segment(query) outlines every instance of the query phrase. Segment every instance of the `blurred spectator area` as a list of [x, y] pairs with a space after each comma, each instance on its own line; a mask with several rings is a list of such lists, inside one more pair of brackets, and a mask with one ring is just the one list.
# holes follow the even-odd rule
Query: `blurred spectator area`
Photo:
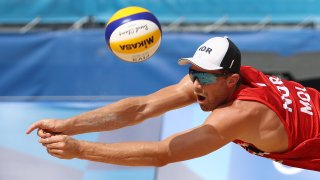
[[270, 0], [266, 1], [248, 0], [157, 0], [147, 1], [125, 0], [79, 0], [75, 1], [67, 0], [45, 0], [41, 1], [31, 0], [2, 0], [0, 3], [0, 26], [2, 31], [13, 30], [27, 31], [37, 29], [47, 29], [51, 30], [65, 28], [77, 29], [95, 27], [103, 27], [113, 13], [122, 8], [129, 6], [140, 6], [148, 9], [156, 15], [163, 26], [163, 31], [202, 31], [209, 32], [223, 30], [253, 30], [270, 27], [275, 28], [320, 28], [320, 0]]

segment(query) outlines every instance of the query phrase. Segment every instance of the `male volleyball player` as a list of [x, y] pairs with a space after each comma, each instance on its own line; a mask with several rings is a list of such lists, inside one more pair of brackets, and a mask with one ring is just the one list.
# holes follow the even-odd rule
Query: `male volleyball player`
[[[106, 106], [65, 120], [47, 119], [36, 122], [27, 130], [28, 134], [37, 128], [40, 141], [47, 149], [48, 153], [56, 157], [64, 159], [77, 158], [114, 164], [136, 166], [161, 166], [174, 162], [186, 160], [202, 156], [218, 149], [230, 142], [235, 142], [251, 153], [278, 161], [286, 165], [320, 171], [320, 141], [319, 137], [320, 127], [319, 117], [320, 97], [318, 90], [304, 87], [296, 82], [283, 80], [274, 76], [268, 76], [250, 66], [241, 66], [241, 57], [239, 49], [226, 37], [215, 37], [207, 41], [198, 48], [192, 58], [183, 58], [178, 61], [180, 65], [190, 64], [189, 73], [179, 83], [162, 89], [152, 94], [144, 96], [127, 98]], [[98, 143], [76, 140], [69, 135], [91, 132], [107, 131], [137, 124], [145, 120], [162, 114], [168, 111], [188, 105], [198, 101], [203, 111], [212, 111], [204, 123], [197, 127], [171, 136], [159, 142]]]

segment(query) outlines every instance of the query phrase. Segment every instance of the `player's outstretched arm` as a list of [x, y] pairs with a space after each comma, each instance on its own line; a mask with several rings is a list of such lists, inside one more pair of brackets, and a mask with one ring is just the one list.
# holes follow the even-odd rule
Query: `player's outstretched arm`
[[[27, 135], [36, 129], [42, 129], [48, 132], [47, 137], [49, 137], [52, 133], [59, 134], [72, 135], [90, 132], [95, 132], [112, 130], [139, 123], [146, 119], [160, 115], [167, 111], [191, 104], [196, 101], [193, 91], [192, 83], [186, 75], [179, 83], [162, 89], [156, 92], [146, 96], [127, 98], [103, 107], [63, 120], [47, 119], [38, 121], [32, 124], [27, 131]], [[42, 137], [46, 137], [46, 136], [42, 130], [37, 133]]]
[[244, 121], [238, 120], [238, 115], [231, 115], [237, 111], [218, 111], [213, 113], [204, 124], [189, 130], [171, 136], [159, 142], [132, 142], [114, 143], [110, 144], [106, 143], [97, 143], [77, 140], [65, 135], [59, 135], [40, 139], [40, 142], [46, 147], [48, 152], [53, 156], [64, 159], [78, 158], [93, 161], [115, 164], [133, 166], [162, 166], [171, 163], [190, 159], [202, 156], [218, 149], [233, 140], [239, 137], [244, 131], [243, 126]]

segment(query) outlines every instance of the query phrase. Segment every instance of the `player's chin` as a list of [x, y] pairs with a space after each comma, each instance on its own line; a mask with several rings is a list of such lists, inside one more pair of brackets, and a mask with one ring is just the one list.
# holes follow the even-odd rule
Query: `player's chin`
[[203, 111], [212, 111], [213, 109], [214, 108], [212, 102], [211, 104], [208, 98], [204, 96], [200, 98], [199, 97], [198, 95], [198, 103]]
[[204, 104], [199, 104], [202, 110], [205, 111], [212, 111], [214, 108], [210, 106], [207, 106], [209, 105], [202, 103]]

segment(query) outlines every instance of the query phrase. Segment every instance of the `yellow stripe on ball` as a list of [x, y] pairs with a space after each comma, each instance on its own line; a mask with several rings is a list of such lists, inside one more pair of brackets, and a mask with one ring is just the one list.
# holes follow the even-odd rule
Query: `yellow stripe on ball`
[[114, 21], [131, 15], [144, 12], [149, 12], [148, 10], [140, 7], [134, 6], [130, 6], [132, 7], [127, 7], [120, 10], [115, 13], [109, 20], [107, 24], [107, 25]]
[[159, 41], [161, 37], [161, 32], [160, 30], [156, 30], [138, 37], [126, 40], [114, 42], [110, 42], [110, 46], [112, 50], [117, 52], [122, 53], [130, 54], [142, 52], [146, 50], [159, 42]]

